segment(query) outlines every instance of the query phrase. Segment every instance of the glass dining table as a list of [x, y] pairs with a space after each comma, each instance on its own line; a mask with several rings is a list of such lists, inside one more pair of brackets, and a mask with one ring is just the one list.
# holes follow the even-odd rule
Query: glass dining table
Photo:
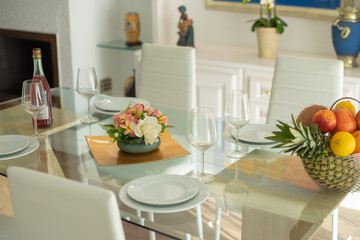
[[[227, 158], [226, 152], [236, 147], [229, 128], [222, 119], [216, 119], [218, 139], [215, 145], [205, 152], [205, 171], [215, 175], [215, 180], [205, 186], [208, 193], [201, 197], [177, 204], [158, 206], [130, 203], [120, 194], [122, 188], [129, 182], [144, 176], [168, 174], [191, 175], [200, 170], [200, 153], [187, 142], [186, 136], [189, 113], [183, 111], [161, 107], [162, 111], [167, 114], [173, 127], [169, 129], [171, 136], [191, 154], [161, 161], [135, 164], [100, 166], [92, 154], [84, 136], [101, 136], [106, 134], [99, 124], [81, 124], [80, 119], [86, 116], [87, 108], [86, 101], [73, 90], [64, 88], [54, 88], [52, 91], [54, 124], [49, 128], [38, 130], [42, 134], [46, 134], [48, 138], [40, 141], [40, 147], [29, 154], [11, 160], [0, 160], [0, 204], [7, 215], [12, 215], [10, 197], [6, 189], [6, 169], [12, 165], [21, 166], [96, 186], [112, 190], [117, 196], [122, 219], [150, 231], [149, 239], [155, 239], [155, 232], [176, 239], [308, 239], [313, 236], [325, 219], [336, 209], [348, 193], [336, 192], [320, 188], [312, 181], [303, 168], [300, 158], [275, 151], [268, 145], [245, 144], [242, 146], [248, 153], [240, 159]], [[20, 98], [0, 103], [0, 135], [33, 135], [31, 116], [21, 109]], [[102, 124], [110, 124], [113, 117], [105, 112], [94, 112]]]

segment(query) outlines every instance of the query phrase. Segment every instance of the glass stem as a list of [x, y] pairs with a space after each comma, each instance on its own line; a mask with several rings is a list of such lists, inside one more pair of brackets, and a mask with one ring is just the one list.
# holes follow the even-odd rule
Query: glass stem
[[34, 135], [37, 136], [38, 136], [38, 132], [37, 121], [37, 113], [34, 113], [33, 117], [34, 121]]
[[90, 98], [88, 98], [88, 118], [91, 118], [90, 109]]
[[239, 132], [240, 128], [237, 128], [236, 131], [236, 150], [234, 151], [239, 152], [239, 146], [238, 142], [239, 134], [240, 130]]
[[201, 175], [205, 175], [204, 164], [204, 155], [205, 151], [201, 151], [201, 159], [202, 157], [201, 162]]
[[235, 179], [238, 179], [238, 159], [235, 163]]

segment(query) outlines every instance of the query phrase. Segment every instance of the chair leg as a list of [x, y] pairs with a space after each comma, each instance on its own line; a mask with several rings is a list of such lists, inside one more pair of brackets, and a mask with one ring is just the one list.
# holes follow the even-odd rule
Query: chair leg
[[338, 232], [338, 208], [337, 208], [333, 211], [332, 216], [332, 240], [337, 240]]
[[203, 230], [202, 221], [201, 206], [199, 205], [197, 206], [196, 207], [196, 212], [197, 222], [198, 232], [199, 238], [203, 238]]
[[220, 240], [220, 236], [221, 220], [221, 215], [222, 209], [220, 207], [216, 207], [216, 211], [215, 224], [215, 228], [214, 235], [215, 233], [214, 239], [216, 240]]
[[[149, 231], [149, 236], [150, 240], [154, 240], [156, 239], [155, 232], [151, 231]], [[153, 223], [154, 221], [154, 213], [152, 212], [148, 212], [148, 220], [152, 221]]]

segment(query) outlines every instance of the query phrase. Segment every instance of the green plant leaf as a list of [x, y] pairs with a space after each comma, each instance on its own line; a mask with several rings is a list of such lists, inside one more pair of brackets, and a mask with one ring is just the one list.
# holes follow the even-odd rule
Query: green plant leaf
[[276, 28], [279, 34], [282, 34], [284, 31], [284, 27], [280, 24], [276, 23]]
[[259, 19], [255, 21], [251, 29], [253, 32], [254, 32], [256, 28], [261, 27], [266, 27], [267, 25], [267, 20], [265, 19]]

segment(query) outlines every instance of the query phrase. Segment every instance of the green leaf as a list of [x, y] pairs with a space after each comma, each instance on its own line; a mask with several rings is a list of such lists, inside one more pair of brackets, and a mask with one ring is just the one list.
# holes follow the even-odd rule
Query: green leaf
[[280, 18], [279, 17], [275, 17], [277, 18], [277, 22], [278, 20], [282, 26], [283, 25], [285, 27], [289, 26], [287, 24], [287, 23]]
[[252, 24], [251, 30], [254, 32], [256, 28], [261, 27], [265, 27], [269, 24], [267, 24], [267, 19], [263, 18], [261, 18], [256, 20], [255, 21], [253, 25]]
[[290, 128], [290, 130], [291, 134], [295, 137], [293, 138], [303, 138], [306, 136], [304, 136], [298, 131], [292, 128]]
[[282, 34], [284, 31], [284, 27], [280, 24], [276, 23], [276, 28], [279, 34]]

